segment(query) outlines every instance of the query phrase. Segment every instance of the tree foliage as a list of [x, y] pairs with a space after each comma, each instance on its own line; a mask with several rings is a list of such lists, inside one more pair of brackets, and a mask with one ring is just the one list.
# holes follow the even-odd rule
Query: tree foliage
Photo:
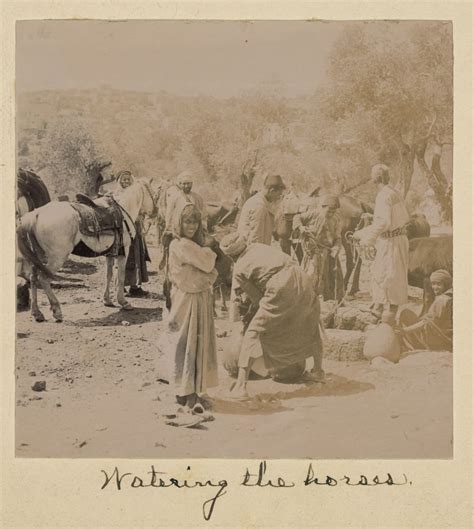
[[[95, 189], [93, 176], [105, 161], [113, 161], [112, 170], [130, 169], [139, 177], [153, 177], [158, 181], [172, 181], [181, 170], [191, 169], [195, 176], [195, 188], [209, 200], [228, 200], [238, 188], [247, 195], [249, 183], [256, 189], [268, 173], [279, 173], [295, 191], [309, 192], [319, 186], [339, 192], [354, 189], [353, 193], [365, 200], [373, 200], [373, 185], [353, 187], [367, 179], [371, 165], [381, 162], [391, 166], [394, 178], [410, 204], [416, 206], [430, 187], [447, 220], [451, 218], [450, 180], [453, 174], [446, 157], [452, 140], [452, 25], [442, 22], [383, 22], [347, 23], [330, 55], [326, 83], [309, 96], [290, 99], [281, 96], [281, 88], [275, 81], [236, 98], [184, 97], [165, 93], [149, 94], [108, 89], [47, 92], [29, 96], [30, 106], [21, 101], [18, 146], [18, 162], [37, 170], [47, 166], [52, 172], [57, 193]], [[242, 178], [244, 166], [258, 154], [251, 178]]]
[[[441, 206], [448, 221], [451, 217], [451, 204], [448, 192], [449, 182], [440, 167], [441, 145], [452, 142], [452, 36], [450, 23], [432, 22], [424, 24], [408, 24], [402, 27], [395, 22], [349, 26], [334, 47], [330, 60], [328, 85], [316, 94], [318, 129], [315, 133], [315, 142], [322, 148], [333, 151], [336, 160], [354, 160], [354, 171], [367, 173], [369, 165], [380, 161], [391, 166], [399, 186], [405, 196], [409, 191], [416, 162], [426, 178]], [[429, 161], [426, 156], [428, 148], [433, 145], [440, 147]]]
[[61, 119], [48, 124], [47, 133], [42, 141], [37, 162], [39, 170], [46, 168], [50, 176], [49, 180], [54, 182], [54, 193], [59, 194], [66, 194], [80, 191], [91, 195], [95, 195], [101, 182], [101, 170], [111, 163], [103, 162], [96, 142], [87, 126], [79, 120], [72, 121]]

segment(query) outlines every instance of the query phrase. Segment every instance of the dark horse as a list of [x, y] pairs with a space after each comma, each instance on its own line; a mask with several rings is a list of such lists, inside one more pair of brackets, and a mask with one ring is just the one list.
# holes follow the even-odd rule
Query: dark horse
[[[347, 288], [351, 275], [354, 269], [354, 276], [349, 294], [354, 296], [359, 290], [359, 282], [361, 266], [361, 261], [354, 253], [353, 247], [346, 238], [346, 233], [355, 231], [359, 226], [363, 220], [365, 214], [373, 214], [373, 208], [364, 202], [349, 195], [343, 194], [339, 196], [340, 207], [338, 212], [342, 222], [342, 243], [346, 257], [346, 270], [344, 278], [344, 289], [348, 289]], [[280, 243], [281, 248], [285, 253], [290, 254], [292, 247], [298, 259], [301, 263], [302, 255], [302, 250], [299, 243], [292, 245], [292, 238], [294, 214], [280, 214], [276, 216], [275, 229], [275, 237]], [[315, 206], [317, 202], [317, 193], [318, 189], [310, 195], [315, 199]]]
[[[17, 174], [17, 194], [16, 213], [18, 218], [24, 214], [46, 204], [51, 201], [50, 195], [46, 186], [40, 177], [32, 171], [19, 168]], [[29, 281], [19, 279], [17, 286], [17, 311], [28, 310], [30, 301], [29, 296]], [[17, 262], [17, 276], [21, 273], [22, 262], [20, 258]]]
[[27, 212], [42, 206], [51, 201], [51, 198], [48, 189], [40, 177], [32, 171], [19, 168], [17, 174], [17, 212], [20, 216]]

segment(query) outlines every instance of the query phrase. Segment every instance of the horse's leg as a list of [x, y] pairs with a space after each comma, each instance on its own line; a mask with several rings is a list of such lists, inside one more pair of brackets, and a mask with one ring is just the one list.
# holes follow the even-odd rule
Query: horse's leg
[[125, 273], [126, 263], [126, 256], [122, 255], [116, 258], [117, 266], [117, 279], [116, 283], [117, 291], [117, 300], [123, 310], [132, 310], [133, 308], [131, 304], [125, 299], [124, 290]]
[[157, 217], [155, 222], [155, 226], [157, 241], [157, 248], [160, 248], [161, 246], [161, 238], [162, 236], [160, 222], [157, 215]]
[[31, 305], [31, 313], [37, 322], [41, 322], [45, 321], [45, 318], [38, 306], [37, 295], [37, 289], [38, 275], [36, 269], [33, 268], [30, 279], [31, 289], [31, 298], [32, 296]]
[[114, 305], [110, 295], [110, 288], [113, 276], [113, 257], [107, 256], [106, 259], [106, 286], [103, 299], [104, 305], [110, 307], [114, 307]]
[[57, 322], [62, 322], [63, 318], [61, 309], [60, 304], [52, 289], [51, 285], [50, 280], [43, 276], [40, 272], [37, 277], [40, 284], [47, 296], [53, 313], [53, 316]]
[[224, 286], [222, 283], [219, 288], [220, 292], [221, 300], [221, 310], [225, 312], [227, 312], [226, 298], [224, 290]]

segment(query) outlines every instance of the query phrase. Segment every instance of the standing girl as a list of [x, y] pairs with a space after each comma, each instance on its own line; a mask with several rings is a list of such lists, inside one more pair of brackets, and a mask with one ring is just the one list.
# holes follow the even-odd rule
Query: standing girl
[[217, 385], [217, 362], [213, 307], [213, 299], [212, 286], [218, 276], [215, 268], [216, 254], [208, 247], [204, 246], [205, 240], [201, 222], [201, 214], [193, 204], [183, 201], [176, 205], [172, 223], [173, 237], [169, 250], [169, 276], [172, 285], [171, 308], [168, 323], [168, 329], [173, 337], [175, 359], [174, 357], [175, 392], [178, 404], [197, 413], [202, 413], [202, 401], [200, 397], [207, 389]]

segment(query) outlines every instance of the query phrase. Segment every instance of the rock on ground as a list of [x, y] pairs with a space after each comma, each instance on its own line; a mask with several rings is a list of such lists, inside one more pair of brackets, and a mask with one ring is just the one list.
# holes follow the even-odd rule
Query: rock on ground
[[374, 325], [377, 321], [375, 317], [370, 312], [362, 310], [356, 307], [341, 307], [337, 309], [334, 319], [334, 327], [337, 329], [341, 329], [359, 331], [365, 331], [370, 325]]
[[365, 341], [365, 333], [361, 331], [353, 331], [337, 329], [325, 329], [326, 338], [324, 341], [324, 358], [339, 361], [355, 361], [364, 359], [363, 353], [363, 349]]

